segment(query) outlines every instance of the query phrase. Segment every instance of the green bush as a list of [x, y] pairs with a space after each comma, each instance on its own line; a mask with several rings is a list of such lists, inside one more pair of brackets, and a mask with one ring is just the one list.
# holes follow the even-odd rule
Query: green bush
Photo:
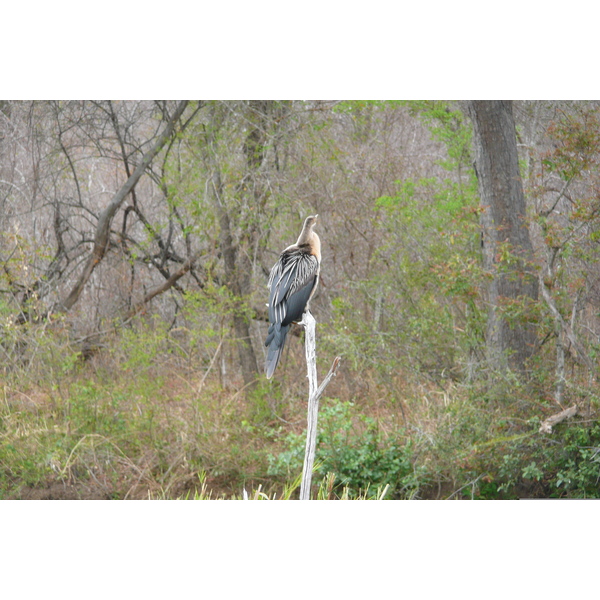
[[481, 499], [540, 498], [600, 498], [600, 424], [596, 423], [590, 427], [561, 425], [551, 434], [547, 436], [537, 435], [537, 424], [532, 423], [536, 428], [530, 435], [523, 437], [515, 444], [505, 446], [494, 454], [480, 453], [468, 472], [464, 471], [464, 478], [472, 477], [475, 471], [486, 474], [478, 483], [473, 497]]
[[556, 464], [557, 468], [550, 482], [551, 497], [591, 498], [600, 498], [600, 423], [596, 423], [592, 428], [572, 427], [565, 432], [564, 438], [565, 444], [562, 451], [558, 453]]
[[[385, 485], [389, 486], [386, 498], [413, 498], [418, 495], [420, 487], [425, 483], [426, 473], [424, 467], [416, 467], [411, 443], [401, 438], [402, 432], [395, 438], [386, 437], [378, 428], [374, 419], [355, 413], [353, 402], [336, 402], [330, 405], [322, 407], [319, 416], [319, 430], [317, 438], [316, 462], [318, 469], [314, 476], [315, 483], [321, 483], [329, 472], [335, 475], [333, 490], [340, 495], [343, 491], [349, 498], [365, 497], [370, 498], [377, 497]], [[289, 433], [285, 440], [286, 450], [275, 456], [269, 455], [269, 475], [288, 481], [302, 472], [306, 434]]]

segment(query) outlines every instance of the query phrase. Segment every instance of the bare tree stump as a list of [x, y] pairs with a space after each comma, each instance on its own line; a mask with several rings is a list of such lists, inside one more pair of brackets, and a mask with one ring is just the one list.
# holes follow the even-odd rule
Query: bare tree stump
[[316, 446], [319, 400], [330, 380], [336, 373], [341, 357], [336, 357], [328, 374], [321, 385], [317, 388], [316, 350], [315, 319], [308, 310], [304, 315], [301, 324], [305, 329], [305, 350], [307, 366], [307, 376], [309, 380], [309, 392], [307, 418], [307, 435], [300, 493], [300, 500], [310, 500], [310, 494]]

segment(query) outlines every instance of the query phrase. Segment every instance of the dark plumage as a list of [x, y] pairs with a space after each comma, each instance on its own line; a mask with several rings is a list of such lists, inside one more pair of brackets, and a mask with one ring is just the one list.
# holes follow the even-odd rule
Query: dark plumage
[[320, 239], [313, 229], [317, 221], [318, 215], [307, 217], [297, 242], [284, 250], [271, 270], [268, 285], [270, 291], [268, 308], [270, 324], [265, 344], [268, 348], [265, 368], [266, 378], [271, 378], [282, 354], [286, 336], [292, 323], [301, 321], [303, 316], [316, 289], [319, 277], [321, 256], [320, 249]]

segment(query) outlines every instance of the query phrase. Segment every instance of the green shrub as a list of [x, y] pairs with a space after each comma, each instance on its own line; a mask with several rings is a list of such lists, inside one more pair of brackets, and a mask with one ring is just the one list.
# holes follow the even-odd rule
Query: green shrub
[[[329, 472], [335, 475], [333, 490], [339, 494], [343, 492], [348, 498], [367, 497], [377, 497], [383, 488], [389, 485], [386, 498], [412, 498], [417, 496], [420, 488], [425, 482], [426, 475], [424, 467], [416, 467], [411, 443], [401, 438], [402, 432], [396, 437], [386, 437], [378, 428], [375, 420], [360, 414], [354, 415], [354, 405], [349, 402], [336, 402], [322, 408], [319, 417], [319, 430], [317, 438], [316, 462], [318, 469], [314, 476], [315, 483], [322, 482]], [[289, 433], [285, 440], [286, 450], [275, 456], [269, 455], [269, 475], [289, 480], [302, 471], [305, 443], [305, 433], [299, 434]]]
[[475, 472], [486, 473], [477, 484], [473, 497], [481, 499], [538, 498], [600, 498], [600, 424], [596, 423], [590, 427], [561, 424], [548, 437], [537, 433], [537, 423], [531, 423], [535, 428], [530, 435], [516, 436], [517, 442], [498, 448], [495, 454], [480, 452], [477, 457], [463, 473], [465, 479], [472, 477]]

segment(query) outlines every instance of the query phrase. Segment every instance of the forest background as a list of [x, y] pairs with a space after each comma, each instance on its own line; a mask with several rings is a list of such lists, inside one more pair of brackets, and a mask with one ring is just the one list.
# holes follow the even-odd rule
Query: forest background
[[[575, 2], [558, 11], [532, 3], [482, 6], [469, 3], [371, 4], [363, 11], [337, 2], [296, 5], [242, 3], [154, 6], [125, 3], [82, 6], [66, 3], [5, 6], [2, 42], [5, 98], [280, 98], [595, 98], [595, 19], [589, 18], [590, 6]], [[2, 502], [4, 520], [2, 552], [3, 587], [23, 596], [52, 589], [66, 596], [121, 594], [155, 596], [240, 590], [246, 597], [264, 596], [265, 586], [297, 596], [304, 592], [296, 571], [311, 560], [311, 583], [322, 593], [382, 593], [414, 591], [428, 596], [474, 585], [489, 597], [500, 597], [509, 586], [523, 595], [558, 597], [594, 589], [594, 502], [408, 502], [285, 503], [277, 502], [141, 502], [29, 503]], [[561, 576], [547, 577], [548, 565], [555, 565], [560, 551]], [[320, 372], [330, 364], [320, 357]]]
[[[489, 223], [482, 182], [480, 142], [469, 103], [437, 101], [162, 101], [4, 101], [0, 107], [0, 336], [2, 400], [0, 411], [0, 498], [240, 498], [244, 489], [256, 497], [295, 498], [303, 457], [307, 384], [301, 331], [291, 337], [273, 381], [263, 377], [267, 276], [280, 251], [296, 239], [305, 215], [318, 213], [323, 250], [322, 280], [311, 309], [317, 320], [317, 358], [321, 374], [339, 354], [343, 363], [322, 400], [314, 495], [320, 498], [598, 498], [600, 473], [597, 360], [600, 347], [598, 247], [600, 104], [590, 101], [518, 101], [510, 104], [529, 254], [502, 237], [489, 255], [485, 232], [503, 230]], [[526, 331], [517, 348], [504, 346], [493, 336], [492, 319], [499, 319], [509, 332]], [[492, 293], [501, 280], [518, 287], [526, 278], [534, 291], [509, 295]], [[554, 424], [546, 420], [570, 408], [569, 417]]]

